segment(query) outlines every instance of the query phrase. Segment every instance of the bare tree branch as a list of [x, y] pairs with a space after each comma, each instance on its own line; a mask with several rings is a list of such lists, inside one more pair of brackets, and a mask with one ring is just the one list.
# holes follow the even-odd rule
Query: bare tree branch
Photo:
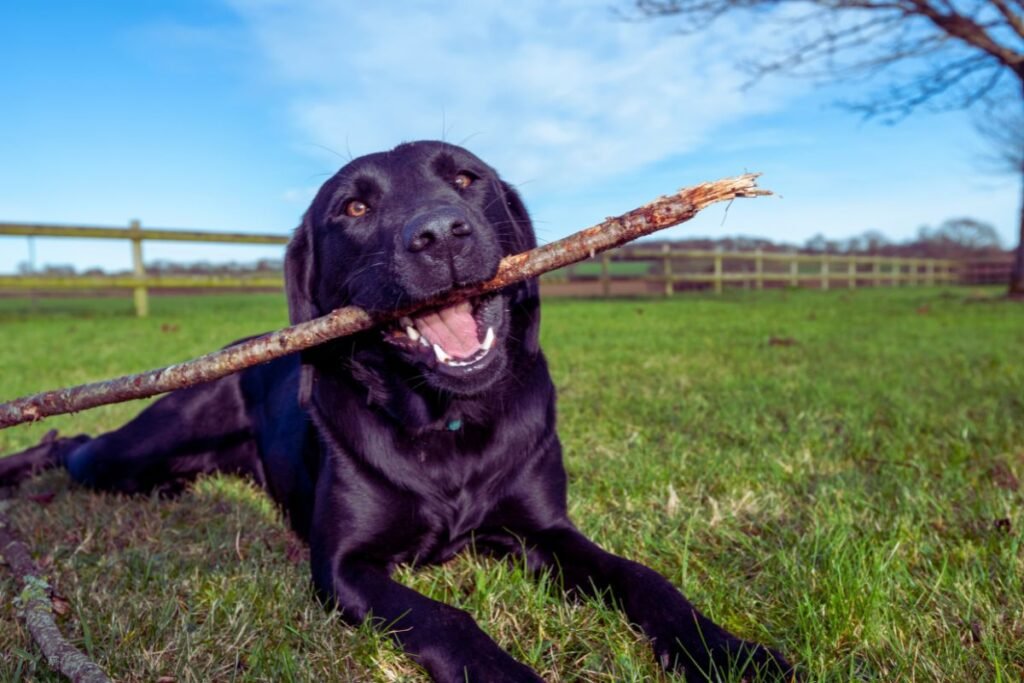
[[610, 218], [599, 224], [533, 250], [504, 258], [495, 277], [486, 283], [454, 291], [438, 299], [381, 316], [373, 316], [356, 307], [338, 309], [322, 317], [237, 344], [183, 363], [120, 378], [41, 393], [0, 404], [0, 429], [54, 415], [78, 411], [102, 405], [147, 397], [217, 379], [246, 368], [414, 313], [418, 309], [439, 307], [496, 290], [582, 260], [651, 233], [689, 220], [705, 207], [717, 202], [772, 194], [756, 186], [757, 174], [746, 174], [680, 190], [674, 195], [663, 197], [619, 217]]
[[1024, 175], [1024, 107], [1004, 108], [995, 106], [985, 111], [974, 120], [978, 131], [989, 144], [990, 150], [986, 157], [987, 165], [996, 173], [1011, 173]]
[[0, 510], [0, 554], [23, 588], [16, 599], [19, 614], [24, 621], [33, 639], [44, 655], [49, 666], [75, 683], [111, 683], [104, 671], [84, 654], [64, 639], [54, 619], [52, 604], [52, 590], [32, 560], [27, 548], [17, 536]]
[[1016, 33], [1018, 37], [1024, 39], [1024, 17], [1015, 14], [1009, 5], [1005, 0], [990, 0], [1005, 20], [1007, 25]]
[[[763, 23], [774, 23], [793, 37], [792, 43], [778, 53], [761, 55], [753, 64], [745, 64], [755, 81], [768, 74], [786, 74], [818, 80], [872, 78], [898, 64], [921, 65], [917, 75], [894, 72], [895, 85], [856, 109], [868, 113], [907, 111], [950, 95], [950, 103], [935, 107], [941, 109], [968, 107], [993, 90], [980, 89], [1001, 80], [992, 76], [990, 70], [1006, 70], [1024, 82], [1024, 47], [1019, 30], [1024, 28], [1024, 15], [1015, 12], [1011, 4], [1022, 0], [978, 0], [969, 4], [952, 0], [634, 0], [635, 9], [643, 16], [674, 19], [685, 34], [705, 29], [728, 14], [749, 13]], [[992, 61], [957, 78], [938, 79], [940, 67], [971, 55], [986, 55]], [[950, 89], [972, 76], [979, 76], [967, 89], [968, 95]], [[936, 65], [933, 60], [948, 52], [947, 61]], [[933, 87], [943, 79], [947, 89]], [[923, 79], [930, 87], [914, 87]]]
[[[985, 101], [997, 101], [1010, 109], [1024, 107], [1024, 0], [633, 0], [632, 5], [641, 16], [675, 20], [685, 33], [704, 29], [729, 14], [753, 14], [760, 23], [773, 23], [794, 37], [790, 44], [774, 55], [759, 55], [753, 65], [745, 65], [755, 81], [767, 75], [784, 74], [821, 80], [888, 79], [888, 85], [861, 102], [844, 103], [847, 108], [892, 122], [923, 108], [936, 110], [969, 109]], [[1022, 193], [1020, 235], [1009, 292], [1024, 297], [1024, 197]], [[1010, 168], [1024, 180], [1024, 170], [1016, 162], [1018, 151], [1012, 140], [1006, 154], [1011, 160]], [[999, 125], [988, 136], [990, 140], [1004, 141], [1006, 131]]]
[[[1003, 70], [992, 68], [991, 59], [985, 55], [970, 55], [955, 61], [942, 63], [919, 77], [911, 84], [890, 89], [890, 97], [865, 104], [853, 105], [849, 107], [872, 116], [887, 113], [896, 113], [902, 116], [908, 115], [926, 103], [934, 101], [937, 95], [951, 91], [955, 87], [961, 87], [961, 92], [956, 98], [950, 97], [946, 106], [938, 105], [936, 109], [957, 109], [967, 107], [985, 97], [996, 85], [1003, 75]], [[963, 83], [983, 72], [989, 76], [972, 87]]]
[[993, 39], [985, 27], [968, 15], [955, 12], [942, 12], [925, 0], [909, 0], [915, 8], [915, 13], [928, 19], [944, 33], [992, 56], [1009, 69], [1017, 71], [1024, 65], [1024, 54], [999, 43]]
[[[945, 37], [933, 35], [921, 36], [909, 28], [901, 14], [883, 14], [837, 28], [824, 27], [817, 36], [798, 40], [782, 58], [760, 63], [756, 68], [759, 74], [786, 73], [819, 79], [830, 78], [851, 78], [861, 74], [869, 76], [874, 72], [909, 58], [918, 58], [941, 51], [945, 46]], [[891, 48], [881, 52], [865, 52], [865, 45], [891, 38]], [[816, 22], [827, 23], [822, 16], [808, 16]], [[851, 61], [841, 61], [846, 54], [853, 54]], [[822, 62], [820, 69], [812, 68]]]

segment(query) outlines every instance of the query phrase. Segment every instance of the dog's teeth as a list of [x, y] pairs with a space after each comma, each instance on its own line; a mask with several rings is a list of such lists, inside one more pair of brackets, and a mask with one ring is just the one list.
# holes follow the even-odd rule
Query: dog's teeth
[[420, 340], [421, 336], [419, 332], [412, 325], [408, 325], [405, 327], [405, 331], [408, 337], [414, 342]]
[[419, 338], [419, 342], [423, 347], [428, 348], [432, 345], [430, 343], [426, 338], [426, 337], [421, 335]]
[[438, 361], [443, 363], [447, 363], [452, 358], [438, 345], [433, 343], [433, 350], [436, 357]]
[[485, 338], [482, 344], [482, 348], [486, 351], [490, 349], [493, 345], [495, 340], [495, 335], [493, 327], [489, 327], [485, 336]]

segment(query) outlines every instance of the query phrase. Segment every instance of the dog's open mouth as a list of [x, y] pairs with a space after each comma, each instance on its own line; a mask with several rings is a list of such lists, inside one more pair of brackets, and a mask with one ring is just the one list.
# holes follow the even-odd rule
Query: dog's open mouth
[[495, 345], [503, 315], [501, 297], [491, 296], [462, 302], [440, 309], [430, 310], [412, 317], [403, 317], [384, 331], [385, 340], [422, 361], [430, 361], [436, 367], [469, 369], [479, 365], [488, 357]]

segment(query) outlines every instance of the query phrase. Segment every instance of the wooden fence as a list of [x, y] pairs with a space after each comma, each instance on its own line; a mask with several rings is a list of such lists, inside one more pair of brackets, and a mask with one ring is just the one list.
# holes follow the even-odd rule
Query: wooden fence
[[128, 240], [131, 245], [133, 276], [70, 276], [36, 275], [0, 276], [0, 289], [39, 290], [70, 289], [133, 289], [136, 313], [140, 316], [148, 315], [148, 288], [218, 288], [232, 289], [279, 288], [283, 286], [282, 276], [248, 275], [229, 276], [217, 275], [193, 275], [155, 276], [146, 273], [143, 261], [142, 241], [163, 241], [269, 245], [286, 245], [289, 235], [277, 235], [156, 229], [143, 229], [139, 221], [132, 221], [128, 228], [69, 226], [64, 225], [0, 223], [0, 236], [48, 237]]
[[962, 262], [960, 270], [960, 282], [964, 284], [977, 285], [1006, 285], [1010, 280], [1014, 260], [1012, 255], [1007, 254], [1001, 257], [976, 259]]
[[[553, 275], [551, 280], [564, 283], [589, 281], [598, 285], [601, 296], [614, 296], [618, 284], [635, 291], [637, 282], [646, 283], [648, 291], [658, 291], [668, 296], [682, 289], [709, 289], [720, 294], [726, 286], [760, 289], [772, 287], [817, 287], [821, 289], [890, 286], [911, 286], [945, 284], [959, 282], [960, 262], [946, 259], [912, 258], [857, 255], [805, 254], [791, 252], [735, 252], [700, 250], [677, 250], [665, 245], [659, 250], [631, 248], [608, 253]], [[649, 263], [646, 274], [634, 268], [617, 267], [632, 263]]]
[[[977, 281], [969, 274], [983, 272], [988, 277], [995, 272], [993, 268], [1009, 268], [1009, 262], [986, 263], [982, 271], [968, 263], [944, 259], [764, 252], [737, 252], [672, 249], [666, 244], [660, 249], [626, 247], [547, 275], [542, 280], [545, 287], [557, 293], [603, 295], [661, 293], [668, 296], [685, 289], [704, 289], [720, 293], [727, 287], [767, 288], [778, 287], [855, 288], [862, 287], [931, 285]], [[131, 246], [133, 274], [120, 276], [0, 275], [0, 290], [90, 290], [133, 289], [136, 312], [142, 317], [148, 314], [148, 289], [232, 289], [281, 288], [281, 275], [148, 275], [143, 264], [143, 241], [166, 241], [237, 244], [285, 245], [290, 236], [244, 233], [227, 233], [143, 228], [137, 220], [126, 228], [0, 223], [0, 236], [75, 238], [126, 240]]]

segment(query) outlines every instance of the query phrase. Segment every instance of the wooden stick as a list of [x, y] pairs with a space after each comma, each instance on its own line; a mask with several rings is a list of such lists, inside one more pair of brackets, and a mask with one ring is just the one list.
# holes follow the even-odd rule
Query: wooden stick
[[34, 641], [42, 652], [50, 667], [76, 683], [110, 683], [110, 679], [101, 668], [80, 651], [64, 639], [54, 619], [51, 601], [51, 588], [32, 560], [28, 550], [10, 526], [4, 515], [0, 511], [0, 554], [23, 588], [16, 599], [19, 615], [24, 621]]
[[319, 318], [285, 328], [191, 360], [166, 367], [104, 381], [39, 393], [0, 404], [0, 429], [54, 415], [74, 412], [106, 404], [144, 398], [214, 380], [252, 366], [393, 320], [421, 309], [442, 307], [458, 301], [484, 294], [594, 256], [599, 253], [660, 230], [689, 220], [701, 210], [716, 202], [769, 195], [769, 191], [757, 188], [757, 173], [700, 184], [658, 199], [632, 211], [533, 250], [504, 258], [495, 277], [486, 283], [455, 290], [437, 299], [381, 316], [372, 316], [358, 307], [341, 308]]

